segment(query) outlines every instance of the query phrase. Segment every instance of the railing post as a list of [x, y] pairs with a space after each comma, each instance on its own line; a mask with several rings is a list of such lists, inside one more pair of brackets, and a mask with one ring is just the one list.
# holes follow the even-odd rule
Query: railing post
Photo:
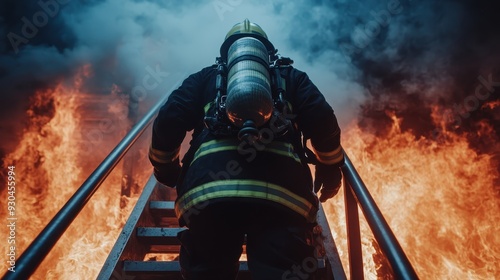
[[418, 279], [417, 275], [395, 236], [367, 188], [347, 155], [345, 155], [345, 164], [342, 169], [346, 183], [349, 181], [351, 193], [359, 204], [365, 218], [373, 233], [376, 240], [385, 256], [388, 260], [394, 273], [395, 279]]
[[344, 183], [344, 193], [346, 213], [346, 225], [348, 240], [347, 240], [349, 259], [350, 275], [350, 279], [356, 280], [360, 279], [364, 279], [362, 252], [361, 239], [360, 232], [359, 215], [357, 202], [352, 192], [351, 186], [347, 180]]

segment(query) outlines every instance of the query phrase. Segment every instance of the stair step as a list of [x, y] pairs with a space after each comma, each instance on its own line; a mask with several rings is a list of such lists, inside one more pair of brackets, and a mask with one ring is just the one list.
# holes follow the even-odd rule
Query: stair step
[[[161, 189], [155, 178], [151, 176], [127, 222], [106, 261], [97, 279], [157, 280], [161, 279], [182, 280], [178, 258], [180, 247], [180, 242], [177, 237], [178, 233], [186, 229], [179, 226], [175, 213], [175, 202], [167, 199], [175, 199], [176, 194], [172, 192], [164, 194], [158, 193]], [[317, 268], [314, 274], [315, 279], [333, 280], [333, 273], [337, 273], [336, 279], [346, 279], [340, 262], [336, 261], [338, 257], [335, 244], [330, 234], [329, 244], [334, 250], [333, 261], [326, 259], [318, 259]], [[251, 280], [251, 275], [246, 261], [240, 261], [240, 272], [235, 280]], [[246, 253], [246, 241], [242, 249]], [[328, 224], [324, 222], [324, 228], [328, 228]], [[331, 268], [338, 269], [332, 272]], [[324, 216], [322, 221], [327, 221]], [[310, 261], [306, 265], [311, 266]], [[324, 215], [322, 208], [320, 212]]]
[[[147, 274], [148, 273], [165, 273], [180, 272], [180, 266], [179, 261], [124, 261], [123, 270], [129, 274], [137, 273], [138, 274], [143, 273]], [[240, 261], [240, 272], [248, 272], [248, 266], [247, 261]]]
[[149, 201], [149, 210], [157, 226], [168, 227], [177, 227], [179, 226], [177, 217], [176, 216], [174, 206], [175, 208], [175, 201]]
[[150, 201], [149, 206], [149, 208], [152, 214], [164, 217], [176, 217], [175, 210], [175, 202], [173, 201]]
[[[173, 280], [182, 279], [180, 275], [180, 265], [178, 261], [123, 261], [123, 274], [130, 278], [135, 280], [144, 279], [166, 279]], [[248, 265], [246, 261], [240, 261], [240, 271], [238, 275], [238, 280], [249, 279], [249, 274]]]
[[136, 233], [137, 237], [140, 242], [149, 245], [180, 245], [177, 235], [180, 231], [187, 230], [184, 228], [176, 228], [154, 227], [138, 227]]
[[149, 245], [148, 251], [149, 253], [164, 254], [178, 254], [180, 251], [180, 245], [159, 245], [155, 244], [153, 245]]

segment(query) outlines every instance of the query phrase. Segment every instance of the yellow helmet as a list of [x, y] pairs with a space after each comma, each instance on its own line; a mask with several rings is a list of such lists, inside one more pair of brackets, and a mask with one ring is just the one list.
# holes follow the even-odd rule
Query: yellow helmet
[[240, 38], [245, 37], [252, 37], [257, 39], [261, 41], [265, 46], [270, 53], [275, 50], [274, 46], [268, 39], [267, 35], [264, 31], [258, 24], [250, 22], [247, 18], [244, 21], [236, 24], [232, 27], [226, 35], [225, 39], [220, 49], [221, 56], [225, 62], [227, 58], [227, 53], [229, 48], [233, 42]]

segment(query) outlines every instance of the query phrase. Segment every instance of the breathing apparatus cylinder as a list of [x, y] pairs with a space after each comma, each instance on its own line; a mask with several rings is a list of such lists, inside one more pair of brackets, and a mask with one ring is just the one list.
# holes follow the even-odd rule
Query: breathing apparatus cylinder
[[243, 37], [234, 41], [229, 48], [227, 55], [228, 74], [227, 77], [227, 97], [225, 103], [227, 116], [233, 124], [241, 129], [238, 135], [240, 139], [251, 137], [255, 140], [258, 135], [257, 128], [265, 124], [271, 117], [273, 110], [273, 102], [271, 90], [269, 67], [269, 56], [268, 51], [263, 43], [257, 39], [250, 37]]

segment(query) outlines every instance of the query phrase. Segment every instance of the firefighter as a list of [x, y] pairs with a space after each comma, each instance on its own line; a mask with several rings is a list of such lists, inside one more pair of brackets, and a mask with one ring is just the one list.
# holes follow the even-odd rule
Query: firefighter
[[[245, 241], [249, 269], [253, 279], [305, 279], [305, 272], [301, 267], [305, 259], [315, 255], [309, 239], [319, 205], [336, 194], [341, 186], [342, 174], [340, 168], [344, 161], [340, 140], [340, 128], [331, 106], [305, 73], [291, 66], [292, 60], [276, 55], [277, 51], [260, 26], [246, 19], [232, 27], [225, 37], [217, 63], [187, 77], [179, 88], [173, 91], [159, 112], [154, 122], [149, 157], [154, 169], [154, 175], [160, 183], [170, 187], [176, 187], [177, 195], [175, 210], [181, 225], [188, 228], [177, 235], [182, 243], [179, 259], [184, 279], [235, 279], [239, 269], [239, 259]], [[189, 149], [180, 163], [180, 146], [187, 132], [193, 130]], [[314, 183], [309, 165], [312, 161], [315, 165]], [[303, 144], [310, 139], [312, 151]]]

